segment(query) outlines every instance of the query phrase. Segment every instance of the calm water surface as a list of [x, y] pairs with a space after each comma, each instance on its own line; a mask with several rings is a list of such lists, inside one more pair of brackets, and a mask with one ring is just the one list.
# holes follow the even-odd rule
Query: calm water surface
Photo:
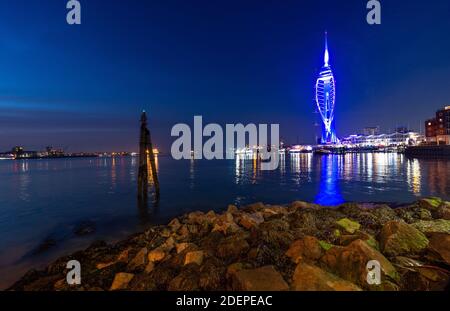
[[[168, 157], [161, 156], [156, 160], [161, 187], [161, 199], [158, 206], [138, 207], [136, 196], [137, 170], [137, 159], [130, 157], [34, 160], [14, 161], [8, 160], [0, 161], [0, 289], [8, 286], [29, 268], [42, 266], [59, 256], [87, 246], [94, 240], [101, 239], [113, 241], [123, 238], [152, 224], [165, 222], [178, 215], [195, 210], [224, 210], [228, 204], [241, 205], [258, 201], [269, 203], [286, 203], [296, 200], [312, 201], [326, 205], [335, 205], [345, 201], [390, 202], [404, 203], [413, 201], [419, 197], [432, 195], [450, 199], [450, 161], [407, 159], [403, 155], [378, 153], [319, 156], [305, 154], [282, 157], [279, 169], [275, 171], [260, 171], [258, 163], [251, 159], [243, 159], [216, 161], [176, 161]], [[72, 232], [83, 221], [95, 224], [95, 232], [84, 236], [77, 236]], [[56, 241], [55, 245], [40, 253], [33, 252], [46, 240]]]

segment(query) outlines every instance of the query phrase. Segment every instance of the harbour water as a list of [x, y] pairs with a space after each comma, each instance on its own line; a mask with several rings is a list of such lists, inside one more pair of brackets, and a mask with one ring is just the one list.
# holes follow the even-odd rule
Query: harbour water
[[390, 153], [366, 153], [362, 154], [328, 155], [297, 154], [282, 156], [279, 168], [274, 171], [260, 171], [258, 162], [250, 158], [238, 158], [234, 160], [188, 160], [176, 161], [168, 156], [159, 156], [156, 161], [161, 189], [161, 198], [157, 207], [151, 203], [146, 207], [138, 205], [136, 194], [137, 182], [137, 158], [131, 157], [23, 160], [19, 161], [8, 160], [0, 161], [0, 288], [6, 288], [30, 268], [37, 268], [60, 256], [86, 247], [95, 240], [116, 241], [153, 224], [163, 223], [179, 215], [196, 210], [225, 210], [228, 204], [242, 205], [259, 201], [275, 204], [282, 204], [297, 200], [302, 200], [327, 205], [336, 205], [346, 201], [408, 203], [425, 196], [437, 196], [450, 200], [450, 160], [409, 159], [402, 155]]

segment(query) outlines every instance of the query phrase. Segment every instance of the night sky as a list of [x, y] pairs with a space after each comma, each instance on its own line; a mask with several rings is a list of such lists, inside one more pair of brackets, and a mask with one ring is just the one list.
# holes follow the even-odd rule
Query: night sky
[[180, 122], [192, 123], [194, 115], [202, 115], [205, 123], [280, 123], [281, 137], [288, 143], [312, 143], [315, 137], [314, 84], [317, 72], [323, 63], [323, 32], [328, 31], [332, 66], [337, 80], [336, 127], [339, 136], [360, 132], [363, 127], [379, 125], [386, 132], [402, 124], [415, 130], [439, 108], [450, 104], [450, 0], [382, 1], [382, 25], [370, 27], [366, 22], [366, 0], [251, 1], [243, 0], [221, 1], [205, 0], [156, 1], [132, 0], [82, 0], [82, 26], [69, 26], [66, 22], [66, 0], [0, 0], [0, 151], [5, 151], [16, 145], [24, 145], [26, 149], [39, 150], [48, 145], [65, 148], [68, 152], [125, 150], [132, 151], [137, 149], [139, 115], [143, 108], [149, 112], [150, 126], [156, 145], [167, 151], [174, 139], [170, 135], [171, 126]]

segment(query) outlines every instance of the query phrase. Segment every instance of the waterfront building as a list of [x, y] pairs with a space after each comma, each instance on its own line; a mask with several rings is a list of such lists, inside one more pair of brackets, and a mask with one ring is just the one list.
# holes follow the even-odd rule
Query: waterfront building
[[390, 134], [368, 135], [351, 135], [342, 139], [341, 143], [344, 145], [349, 145], [359, 147], [392, 147], [407, 146], [416, 145], [422, 142], [423, 136], [415, 132], [407, 131], [404, 133], [399, 132], [395, 132]]
[[450, 145], [450, 106], [446, 106], [445, 108], [437, 111], [435, 118], [430, 119], [425, 122], [426, 139], [427, 143], [431, 144], [444, 145]]
[[363, 130], [363, 134], [367, 136], [372, 135], [378, 135], [380, 131], [380, 130], [379, 126], [374, 126], [376, 127], [365, 127]]
[[20, 146], [17, 146], [13, 148], [11, 152], [16, 159], [27, 158], [33, 158], [38, 156], [38, 153], [35, 151], [30, 151], [24, 150], [24, 148]]
[[325, 32], [325, 41], [324, 64], [320, 71], [319, 75], [316, 81], [315, 90], [315, 99], [318, 111], [322, 121], [322, 131], [321, 144], [335, 144], [339, 142], [336, 134], [334, 118], [335, 108], [335, 100], [336, 96], [335, 81], [332, 70], [329, 64], [329, 56], [327, 35]]

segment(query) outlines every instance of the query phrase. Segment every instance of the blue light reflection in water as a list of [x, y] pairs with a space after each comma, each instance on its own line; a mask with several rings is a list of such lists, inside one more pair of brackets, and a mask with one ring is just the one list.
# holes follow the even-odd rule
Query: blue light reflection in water
[[339, 161], [343, 158], [339, 158], [335, 156], [323, 156], [320, 160], [321, 169], [320, 172], [320, 181], [319, 186], [318, 193], [315, 199], [315, 203], [322, 205], [329, 206], [333, 206], [338, 205], [344, 202], [344, 199], [341, 193], [338, 180], [339, 170]]

